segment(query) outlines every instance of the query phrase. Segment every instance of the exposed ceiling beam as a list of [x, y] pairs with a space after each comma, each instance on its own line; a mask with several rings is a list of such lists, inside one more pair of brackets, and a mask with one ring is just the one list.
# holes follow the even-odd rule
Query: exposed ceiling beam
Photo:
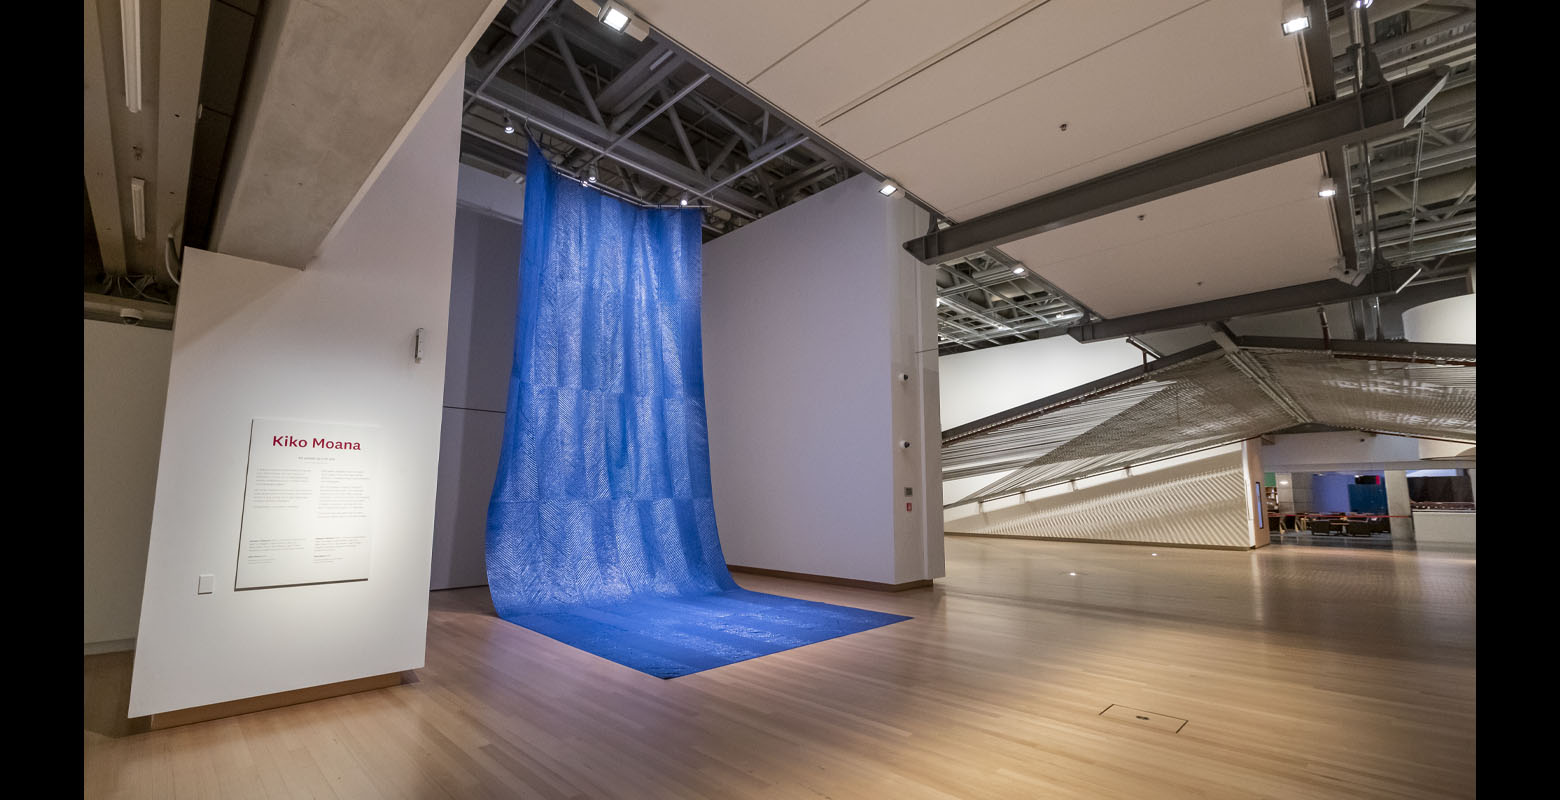
[[184, 219], [196, 125], [208, 20], [212, 4], [210, 0], [161, 0], [160, 11], [157, 123], [158, 132], [155, 212], [149, 216], [157, 225], [157, 230], [147, 230], [148, 237], [155, 239], [164, 257], [157, 259], [158, 268], [153, 270], [159, 284], [170, 286], [176, 282], [168, 270], [165, 240]]
[[535, 36], [539, 35], [538, 26], [558, 0], [531, 0], [512, 20], [510, 28], [515, 38], [502, 55], [490, 63], [480, 76], [474, 89], [469, 90], [463, 105], [463, 111], [469, 110], [477, 97], [481, 95], [491, 81], [518, 53], [532, 42]]
[[101, 24], [96, 0], [84, 0], [84, 52], [83, 73], [84, 95], [83, 117], [84, 179], [105, 271], [110, 276], [122, 276], [127, 274], [124, 234], [119, 196], [110, 119], [107, 67], [104, 58]]
[[1238, 339], [1223, 322], [1212, 322], [1207, 325], [1214, 340], [1225, 352], [1225, 358], [1250, 379], [1280, 408], [1300, 424], [1314, 421], [1313, 416], [1276, 380], [1262, 363], [1249, 354], [1242, 351]]
[[1331, 279], [1230, 297], [1076, 325], [1066, 332], [1079, 342], [1091, 342], [1197, 325], [1244, 316], [1278, 312], [1348, 301], [1352, 299], [1394, 294], [1416, 272], [1412, 266], [1374, 270], [1357, 286]]
[[678, 56], [663, 45], [657, 44], [615, 77], [594, 99], [606, 115], [621, 115], [636, 108], [639, 101], [680, 67], [683, 62]]
[[[617, 137], [601, 126], [511, 84], [491, 86], [481, 99], [487, 105], [517, 118], [530, 120], [533, 124], [577, 145], [599, 152]], [[631, 139], [620, 143], [608, 158], [625, 163], [637, 171], [691, 193], [700, 194], [708, 184], [707, 179], [680, 161], [667, 157]], [[729, 188], [722, 187], [711, 195], [712, 201], [754, 220], [767, 210], [752, 198]]]
[[1445, 84], [1445, 74], [1428, 73], [1388, 84], [1345, 99], [1326, 102], [1117, 171], [953, 225], [906, 242], [903, 246], [923, 263], [935, 264], [1017, 240], [1320, 152], [1335, 145], [1359, 141], [1402, 127], [1408, 113]]

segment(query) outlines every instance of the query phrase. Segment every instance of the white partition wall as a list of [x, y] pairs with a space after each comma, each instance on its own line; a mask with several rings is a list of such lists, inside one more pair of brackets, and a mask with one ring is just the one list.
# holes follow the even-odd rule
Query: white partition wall
[[[304, 271], [188, 249], [178, 310], [130, 706], [133, 717], [406, 670], [423, 666], [436, 476], [439, 450], [456, 192], [461, 86], [458, 72], [439, 89], [435, 99], [347, 220]], [[251, 421], [257, 417], [377, 426], [381, 449], [370, 487], [371, 534], [367, 580], [234, 591]], [[414, 361], [415, 330], [422, 328], [427, 336], [421, 363]], [[211, 594], [197, 594], [198, 577], [214, 575]]]
[[703, 346], [714, 498], [724, 553], [729, 564], [895, 585], [942, 576], [935, 300], [933, 272], [908, 255], [900, 244], [925, 230], [926, 214], [899, 197], [882, 197], [877, 181], [863, 174], [718, 238], [704, 247]]
[[[947, 355], [939, 359], [941, 382], [939, 399], [941, 429], [948, 429], [1066, 390], [1142, 364], [1142, 352], [1123, 339], [1082, 344], [1063, 334], [1048, 338]], [[1008, 473], [995, 473], [945, 482], [941, 487], [945, 502], [954, 502], [1001, 479]]]
[[[518, 222], [524, 189], [520, 186], [464, 166], [461, 175], [461, 202], [456, 218], [442, 434], [430, 588], [439, 589], [486, 584], [485, 547], [486, 515], [500, 454], [512, 361], [522, 232]], [[478, 196], [470, 188], [474, 183], [484, 191]]]
[[133, 649], [137, 629], [156, 484], [157, 466], [172, 345], [171, 331], [84, 319], [83, 540], [83, 605], [84, 649], [89, 653]]
[[1250, 467], [1242, 444], [1234, 444], [983, 503], [973, 503], [949, 510], [948, 532], [1030, 538], [1245, 549], [1256, 546], [1251, 505]]

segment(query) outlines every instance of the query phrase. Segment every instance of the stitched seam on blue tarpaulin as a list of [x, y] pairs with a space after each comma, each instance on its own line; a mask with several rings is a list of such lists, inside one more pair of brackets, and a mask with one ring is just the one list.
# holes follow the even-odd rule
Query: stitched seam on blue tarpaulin
[[487, 518], [486, 552], [490, 591], [498, 616], [553, 639], [658, 677], [675, 677], [901, 621], [904, 616], [753, 592], [739, 588], [725, 566], [715, 521], [703, 386], [701, 329], [701, 210], [640, 208], [560, 177], [531, 141], [528, 156], [519, 307], [502, 449]]

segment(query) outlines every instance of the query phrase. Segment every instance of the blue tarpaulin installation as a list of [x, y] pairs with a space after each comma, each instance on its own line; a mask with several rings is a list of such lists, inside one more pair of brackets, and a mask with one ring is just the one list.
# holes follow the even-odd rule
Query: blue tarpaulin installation
[[491, 596], [499, 617], [575, 647], [658, 677], [671, 678], [901, 621], [908, 617], [746, 591], [732, 581], [720, 547], [712, 497], [702, 372], [700, 210], [639, 208], [557, 175], [532, 141], [528, 159], [519, 308], [502, 452], [487, 519], [486, 557]]

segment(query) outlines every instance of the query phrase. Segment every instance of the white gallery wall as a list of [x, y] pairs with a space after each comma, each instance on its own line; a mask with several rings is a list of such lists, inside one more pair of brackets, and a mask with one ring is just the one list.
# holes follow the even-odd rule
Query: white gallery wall
[[1428, 303], [1405, 310], [1402, 315], [1405, 336], [1409, 341], [1445, 343], [1476, 344], [1476, 294], [1471, 293]]
[[734, 565], [892, 584], [943, 576], [937, 388], [934, 273], [904, 252], [901, 243], [925, 230], [926, 215], [901, 197], [882, 197], [873, 178], [862, 174], [710, 242], [703, 250], [703, 349], [714, 499], [724, 555]]
[[173, 335], [171, 331], [84, 319], [83, 412], [83, 606], [84, 650], [89, 653], [133, 649], [138, 625], [152, 515]]
[[[486, 517], [500, 455], [512, 363], [522, 231], [518, 222], [524, 188], [463, 165], [460, 186], [462, 201], [456, 213], [445, 387], [430, 585], [433, 590], [487, 584], [485, 559]], [[479, 186], [483, 193], [471, 198], [471, 186]], [[488, 210], [493, 205], [506, 212], [501, 216]]]
[[[423, 664], [451, 278], [461, 93], [458, 69], [453, 71], [356, 208], [303, 271], [188, 249], [176, 321], [160, 460], [130, 705], [132, 717], [416, 668]], [[250, 426], [254, 417], [375, 425], [382, 452], [372, 479], [369, 578], [362, 581], [234, 591]], [[414, 331], [425, 328], [428, 344], [421, 364], [413, 360]], [[196, 592], [199, 574], [216, 575], [213, 594]]]
[[[1083, 344], [1063, 334], [1053, 337], [943, 356], [939, 359], [941, 428], [946, 430], [1067, 389], [1143, 364], [1142, 352], [1123, 339]], [[946, 482], [942, 488], [944, 502], [953, 502], [1002, 478], [1005, 472]]]

